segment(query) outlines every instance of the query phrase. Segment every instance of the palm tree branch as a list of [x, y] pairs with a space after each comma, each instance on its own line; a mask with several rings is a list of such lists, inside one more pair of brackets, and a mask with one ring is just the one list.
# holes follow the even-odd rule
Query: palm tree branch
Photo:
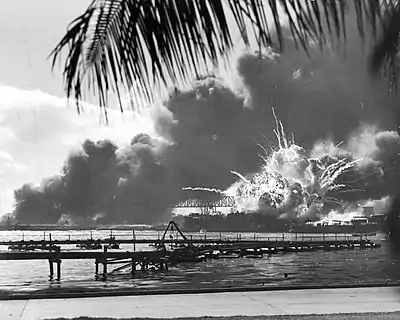
[[[346, 39], [345, 12], [350, 4], [343, 0], [268, 0], [268, 2], [261, 0], [92, 0], [87, 10], [70, 24], [66, 34], [51, 53], [53, 60], [52, 69], [64, 49], [69, 49], [63, 72], [66, 95], [80, 101], [82, 97], [82, 83], [87, 83], [89, 91], [97, 92], [100, 108], [108, 105], [108, 90], [115, 91], [123, 111], [121, 99], [123, 89], [139, 100], [143, 98], [150, 103], [153, 99], [152, 86], [163, 84], [168, 86], [179, 81], [186, 81], [194, 75], [198, 78], [202, 69], [208, 69], [210, 63], [215, 64], [221, 59], [226, 60], [233, 45], [226, 15], [227, 11], [231, 13], [245, 45], [249, 46], [252, 35], [260, 48], [269, 46], [282, 51], [284, 46], [281, 16], [286, 16], [288, 23], [287, 27], [291, 32], [297, 48], [299, 43], [307, 54], [310, 41], [318, 43], [322, 49], [328, 36], [332, 44]], [[371, 25], [374, 36], [377, 31], [378, 22], [383, 30], [400, 27], [394, 18], [398, 5], [398, 0], [354, 0], [358, 28], [362, 39], [365, 35], [365, 29]], [[377, 44], [371, 63], [371, 70], [395, 68], [398, 50], [396, 33], [392, 33]], [[267, 9], [272, 13], [272, 22], [267, 19]], [[271, 31], [272, 26], [275, 30], [274, 35]]]

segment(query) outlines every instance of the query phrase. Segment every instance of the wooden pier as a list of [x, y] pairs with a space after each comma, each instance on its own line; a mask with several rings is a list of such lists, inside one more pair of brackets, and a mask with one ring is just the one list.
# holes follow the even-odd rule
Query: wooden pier
[[144, 271], [149, 269], [162, 270], [168, 270], [168, 264], [169, 258], [166, 251], [145, 251], [127, 252], [108, 251], [106, 246], [102, 251], [65, 251], [57, 250], [37, 252], [0, 252], [0, 260], [48, 260], [50, 273], [48, 274], [51, 281], [54, 277], [54, 264], [56, 265], [57, 275], [56, 279], [61, 280], [61, 268], [62, 260], [78, 260], [89, 259], [95, 261], [95, 271], [96, 279], [99, 274], [99, 265], [103, 265], [103, 277], [107, 277], [108, 271], [107, 267], [110, 265], [123, 264], [123, 268], [119, 267], [111, 271], [111, 273], [121, 270], [128, 267], [132, 269], [133, 275], [138, 268]]
[[[61, 279], [61, 268], [63, 260], [78, 260], [87, 259], [94, 260], [95, 266], [95, 278], [107, 279], [107, 275], [122, 271], [129, 271], [133, 277], [137, 270], [145, 271], [152, 270], [166, 270], [177, 263], [192, 262], [200, 262], [208, 259], [239, 258], [262, 258], [264, 254], [269, 256], [278, 253], [305, 252], [321, 250], [327, 251], [375, 248], [379, 248], [380, 244], [375, 243], [366, 238], [360, 237], [356, 239], [350, 237], [329, 239], [322, 237], [310, 239], [304, 237], [287, 240], [283, 237], [259, 239], [254, 235], [253, 239], [243, 239], [239, 236], [235, 239], [223, 239], [221, 235], [216, 238], [191, 239], [182, 233], [179, 228], [174, 222], [170, 222], [162, 237], [155, 239], [137, 239], [133, 235], [132, 239], [117, 239], [113, 237], [106, 239], [75, 239], [61, 240], [53, 239], [28, 241], [24, 240], [16, 241], [0, 241], [0, 245], [7, 246], [13, 249], [19, 249], [23, 252], [7, 251], [9, 252], [0, 252], [0, 260], [49, 260], [49, 279]], [[72, 251], [62, 250], [61, 245], [75, 245], [81, 248], [95, 244], [100, 245], [101, 250], [76, 250]], [[108, 251], [109, 244], [134, 244], [134, 251]], [[150, 244], [156, 249], [145, 251], [135, 251], [135, 244]], [[174, 228], [181, 238], [166, 238], [169, 228]], [[54, 270], [54, 265], [56, 269], [56, 276]], [[102, 265], [102, 273], [99, 272]], [[26, 251], [30, 249], [34, 251]]]
[[[0, 252], [0, 260], [48, 260], [50, 273], [49, 274], [50, 280], [54, 279], [54, 264], [56, 267], [56, 279], [61, 280], [61, 270], [62, 260], [76, 260], [89, 259], [95, 261], [95, 275], [97, 280], [99, 276], [99, 265], [103, 266], [102, 278], [106, 279], [107, 275], [123, 270], [130, 269], [132, 276], [138, 269], [142, 271], [153, 270], [168, 270], [169, 265], [186, 262], [199, 262], [209, 259], [238, 258], [242, 257], [261, 258], [265, 255], [294, 252], [305, 252], [322, 250], [325, 251], [376, 248], [381, 246], [369, 240], [359, 240], [357, 241], [296, 242], [291, 241], [283, 242], [268, 242], [236, 243], [221, 245], [204, 245], [197, 247], [184, 247], [176, 249], [172, 251], [163, 250], [143, 251], [108, 251], [105, 245], [103, 251], [61, 251], [60, 249], [47, 251], [35, 252]], [[111, 265], [119, 265], [109, 273], [108, 267]]]

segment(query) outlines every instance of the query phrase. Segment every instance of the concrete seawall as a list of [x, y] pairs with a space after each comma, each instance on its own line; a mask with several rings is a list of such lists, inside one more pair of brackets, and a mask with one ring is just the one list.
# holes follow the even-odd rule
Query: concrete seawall
[[212, 316], [216, 317], [275, 315], [323, 314], [346, 313], [391, 312], [400, 311], [400, 287], [366, 287], [358, 288], [291, 290], [277, 290], [265, 292], [238, 292], [168, 295], [111, 297], [93, 298], [25, 300], [0, 302], [0, 319], [17, 320], [27, 320], [82, 317], [123, 318], [137, 317], [160, 318], [198, 317]]
[[49, 292], [18, 293], [16, 294], [10, 293], [0, 294], [0, 301], [13, 300], [26, 300], [49, 299], [67, 299], [84, 298], [107, 297], [139, 296], [168, 295], [204, 294], [226, 293], [255, 292], [295, 291], [329, 289], [347, 289], [370, 288], [398, 288], [400, 293], [400, 282], [388, 282], [384, 283], [345, 284], [308, 285], [282, 286], [274, 286], [269, 287], [265, 286], [261, 287], [232, 287], [189, 289], [149, 289], [137, 291], [129, 290], [103, 291], [61, 292], [59, 293], [55, 291]]

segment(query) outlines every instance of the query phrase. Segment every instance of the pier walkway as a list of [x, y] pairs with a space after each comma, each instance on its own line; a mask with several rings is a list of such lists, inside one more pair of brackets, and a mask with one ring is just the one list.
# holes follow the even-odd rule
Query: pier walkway
[[25, 320], [48, 319], [61, 317], [70, 318], [83, 316], [120, 318], [139, 317], [162, 318], [215, 316], [230, 316], [245, 315], [249, 316], [264, 315], [277, 315], [351, 313], [384, 312], [400, 311], [400, 287], [369, 287], [365, 288], [325, 289], [291, 290], [284, 290], [257, 292], [240, 292], [193, 294], [176, 294], [145, 296], [126, 296], [91, 298], [52, 299], [0, 301], [0, 319], [9, 320]]

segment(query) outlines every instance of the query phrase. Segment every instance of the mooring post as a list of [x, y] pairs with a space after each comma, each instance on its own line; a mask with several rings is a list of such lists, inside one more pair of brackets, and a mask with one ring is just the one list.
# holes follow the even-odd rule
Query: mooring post
[[323, 233], [323, 241], [325, 241], [325, 233]]
[[43, 235], [44, 238], [42, 239], [45, 240], [45, 234], [46, 234], [44, 230]]
[[22, 241], [24, 241], [24, 231], [22, 234]]
[[283, 234], [282, 237], [283, 243], [285, 240], [285, 234]]
[[335, 232], [335, 241], [337, 241], [337, 234]]
[[220, 243], [222, 240], [222, 236], [221, 232], [219, 233]]
[[90, 231], [90, 239], [92, 240], [93, 239], [92, 235], [92, 231]]

